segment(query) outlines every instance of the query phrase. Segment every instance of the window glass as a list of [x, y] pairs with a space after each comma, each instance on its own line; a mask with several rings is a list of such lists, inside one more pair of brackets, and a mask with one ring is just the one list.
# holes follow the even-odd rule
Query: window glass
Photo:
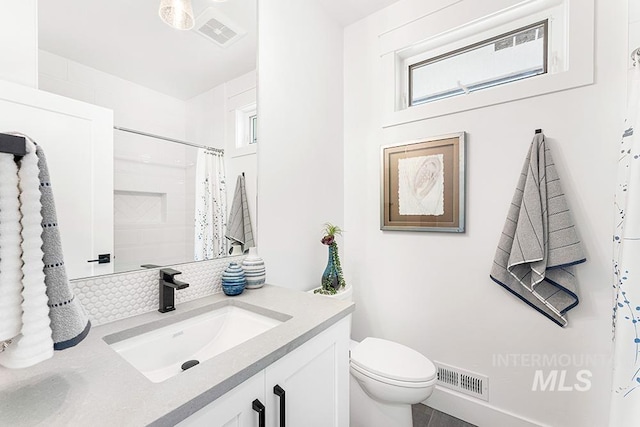
[[236, 147], [238, 148], [247, 147], [253, 144], [257, 143], [257, 103], [253, 103], [238, 108], [235, 110], [236, 116]]
[[416, 105], [471, 92], [542, 74], [547, 72], [547, 35], [548, 21], [545, 20], [481, 42], [432, 58], [409, 65], [409, 105]]
[[250, 139], [249, 144], [253, 144], [257, 143], [257, 115], [254, 115], [249, 118], [250, 122]]

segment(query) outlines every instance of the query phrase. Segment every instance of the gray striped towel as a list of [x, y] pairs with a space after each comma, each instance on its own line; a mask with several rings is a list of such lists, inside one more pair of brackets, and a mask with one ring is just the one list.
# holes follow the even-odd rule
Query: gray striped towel
[[493, 280], [556, 323], [561, 326], [567, 326], [566, 312], [578, 304], [577, 287], [573, 266], [586, 260], [566, 198], [561, 188], [559, 178], [550, 151], [545, 145], [544, 137], [541, 133], [535, 135], [523, 167], [499, 243], [490, 275]]
[[249, 248], [255, 246], [250, 218], [245, 186], [245, 179], [244, 175], [238, 175], [236, 187], [227, 225], [227, 230], [225, 237], [230, 240], [232, 244], [240, 244], [242, 247], [242, 252], [248, 251]]
[[54, 345], [54, 350], [62, 350], [76, 345], [84, 339], [89, 332], [91, 325], [80, 302], [75, 296], [71, 290], [64, 263], [62, 247], [55, 206], [46, 159], [43, 149], [38, 144], [36, 151], [38, 162], [40, 185], [40, 197], [42, 221], [42, 244], [46, 290], [48, 298], [49, 314]]

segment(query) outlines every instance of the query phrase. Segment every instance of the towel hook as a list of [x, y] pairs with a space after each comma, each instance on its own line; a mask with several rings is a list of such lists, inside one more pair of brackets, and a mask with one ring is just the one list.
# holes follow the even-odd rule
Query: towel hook
[[542, 129], [536, 129], [535, 132], [535, 134], [539, 134], [542, 133]]
[[633, 66], [635, 67], [640, 59], [640, 48], [635, 48], [631, 54], [631, 58], [633, 61]]
[[20, 136], [2, 133], [0, 133], [0, 152], [7, 153], [19, 156], [23, 156], [27, 154], [26, 145], [26, 139], [24, 136]]

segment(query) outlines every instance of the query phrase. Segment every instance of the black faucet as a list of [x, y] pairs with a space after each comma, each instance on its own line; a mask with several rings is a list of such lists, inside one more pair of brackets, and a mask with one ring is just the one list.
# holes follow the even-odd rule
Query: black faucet
[[173, 269], [160, 269], [159, 290], [159, 312], [163, 313], [175, 310], [174, 290], [187, 288], [189, 284], [175, 279], [174, 276], [181, 274], [181, 272]]

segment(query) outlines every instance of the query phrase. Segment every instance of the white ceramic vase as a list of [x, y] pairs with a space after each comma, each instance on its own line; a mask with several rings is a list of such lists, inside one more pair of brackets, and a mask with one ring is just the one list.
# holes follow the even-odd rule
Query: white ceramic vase
[[260, 288], [265, 284], [266, 276], [266, 272], [264, 262], [262, 258], [258, 256], [257, 247], [251, 247], [247, 256], [242, 263], [242, 266], [245, 272], [246, 282], [246, 289], [255, 289]]

